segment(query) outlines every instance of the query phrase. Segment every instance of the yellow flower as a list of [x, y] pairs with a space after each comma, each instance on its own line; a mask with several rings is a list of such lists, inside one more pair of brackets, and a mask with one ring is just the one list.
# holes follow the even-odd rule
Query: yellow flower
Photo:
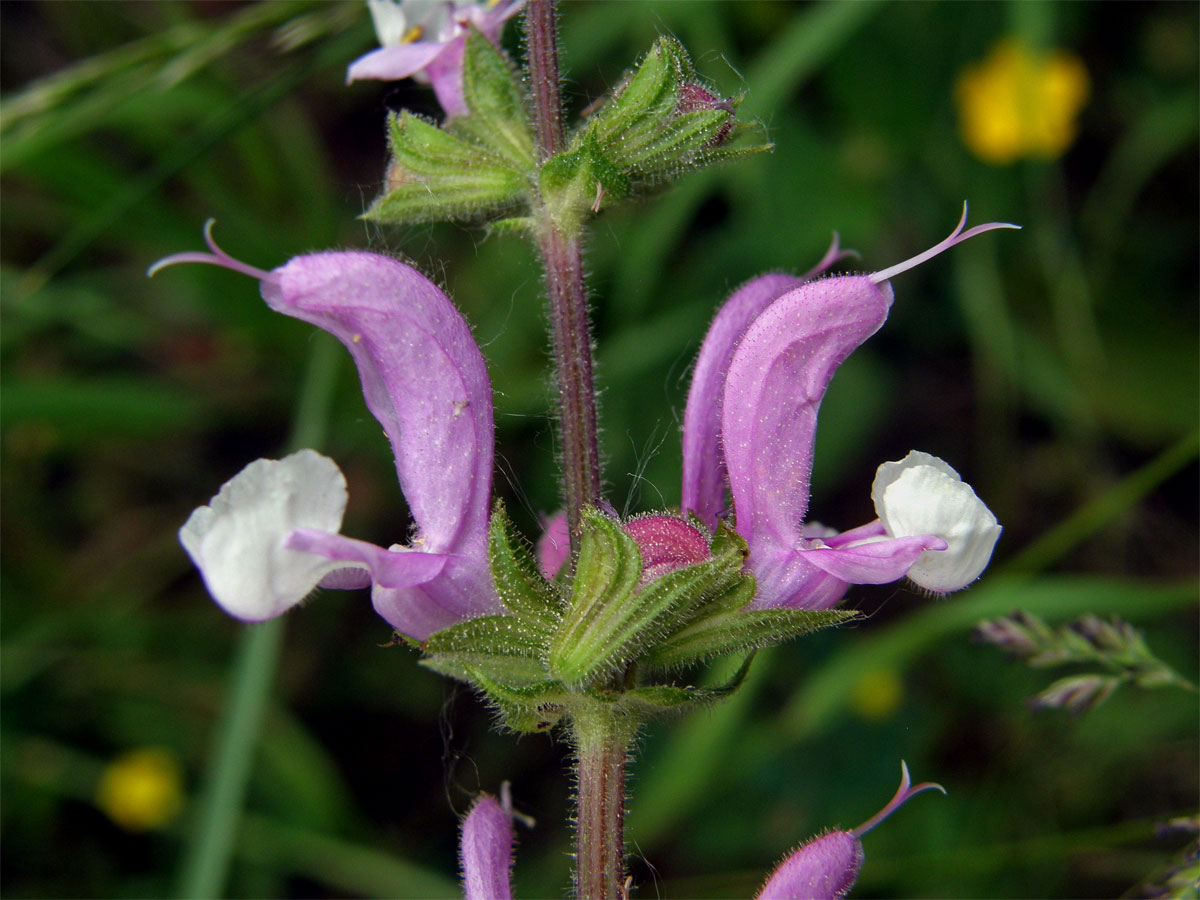
[[877, 721], [890, 717], [900, 705], [903, 695], [903, 684], [898, 673], [893, 668], [879, 668], [863, 672], [855, 683], [850, 698], [851, 706], [862, 719]]
[[171, 821], [181, 810], [183, 803], [182, 773], [180, 764], [175, 754], [163, 748], [147, 747], [126, 752], [114, 759], [103, 772], [96, 793], [96, 804], [118, 825], [128, 831], [138, 832], [159, 828]]
[[1066, 51], [1034, 52], [1014, 39], [1006, 38], [995, 44], [987, 58], [979, 63], [965, 67], [958, 77], [955, 93], [962, 139], [968, 148], [983, 161], [997, 165], [1012, 163], [1022, 157], [1052, 159], [1061, 155], [1074, 140], [1076, 133], [1076, 117], [1088, 98], [1090, 87], [1087, 71], [1079, 57]]

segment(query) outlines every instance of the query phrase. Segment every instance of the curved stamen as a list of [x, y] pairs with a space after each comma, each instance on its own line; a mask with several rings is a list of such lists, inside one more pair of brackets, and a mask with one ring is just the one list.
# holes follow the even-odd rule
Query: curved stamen
[[886, 819], [909, 799], [917, 794], [930, 789], [934, 789], [946, 794], [945, 790], [940, 784], [925, 782], [913, 787], [906, 763], [901, 761], [902, 777], [900, 785], [896, 793], [886, 806], [872, 817], [849, 832], [856, 838], [860, 838]]
[[888, 280], [896, 275], [916, 267], [955, 245], [984, 232], [997, 229], [1015, 229], [1020, 230], [1021, 226], [1009, 223], [991, 223], [975, 226], [965, 231], [962, 230], [967, 220], [967, 204], [965, 200], [962, 215], [954, 230], [946, 239], [912, 258], [868, 276], [872, 283], [877, 284]]
[[193, 252], [184, 252], [171, 255], [159, 260], [148, 268], [146, 277], [152, 277], [159, 271], [167, 267], [182, 263], [198, 263], [214, 265], [244, 274], [261, 281], [271, 279], [271, 273], [239, 261], [230, 256], [219, 247], [212, 236], [212, 230], [216, 220], [210, 217], [206, 222], [204, 228], [205, 241], [211, 253]]

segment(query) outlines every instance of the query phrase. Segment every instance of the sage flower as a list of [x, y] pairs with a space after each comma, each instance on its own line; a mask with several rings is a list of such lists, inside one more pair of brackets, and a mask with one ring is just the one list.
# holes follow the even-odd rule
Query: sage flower
[[276, 311], [315, 325], [338, 337], [355, 359], [367, 404], [392, 444], [400, 483], [417, 528], [409, 544], [384, 548], [338, 534], [347, 499], [344, 479], [333, 461], [308, 450], [279, 461], [253, 462], [189, 519], [179, 535], [217, 602], [234, 616], [252, 622], [275, 617], [301, 601], [316, 586], [348, 588], [371, 584], [374, 609], [398, 631], [418, 639], [464, 619], [504, 611], [493, 586], [486, 554], [491, 495], [494, 433], [491, 389], [484, 360], [465, 320], [442, 291], [415, 269], [387, 256], [361, 252], [323, 252], [298, 257], [268, 273], [229, 258], [211, 239], [211, 221], [205, 231], [210, 253], [182, 253], [160, 260], [149, 272], [184, 261], [213, 264], [256, 277], [266, 304]]
[[357, 80], [399, 80], [410, 77], [430, 85], [448, 118], [469, 112], [463, 97], [462, 72], [466, 36], [473, 27], [495, 44], [505, 21], [522, 9], [525, 0], [501, 0], [484, 4], [469, 0], [366, 0], [381, 47], [355, 60], [347, 69], [347, 84]]
[[[718, 313], [703, 343], [691, 384], [684, 418], [682, 507], [712, 528], [725, 507], [726, 486], [730, 495], [736, 530], [749, 546], [748, 568], [758, 580], [754, 606], [825, 609], [837, 604], [850, 584], [880, 584], [903, 578], [920, 562], [918, 573], [934, 570], [927, 586], [936, 591], [956, 591], [975, 579], [988, 560], [1000, 528], [980, 502], [944, 502], [939, 493], [946, 485], [929, 478], [903, 477], [890, 468], [880, 478], [898, 483], [880, 493], [884, 503], [877, 520], [841, 534], [806, 522], [817, 417], [820, 403], [837, 367], [884, 323], [894, 298], [889, 279], [984, 231], [1015, 226], [995, 222], [965, 230], [966, 205], [961, 220], [948, 238], [913, 258], [876, 273], [797, 280], [778, 275], [762, 276], [739, 289]], [[954, 471], [931, 456], [920, 456], [941, 473]], [[937, 506], [936, 514], [915, 512], [927, 503]], [[938, 565], [929, 561], [940, 553], [946, 555]]]

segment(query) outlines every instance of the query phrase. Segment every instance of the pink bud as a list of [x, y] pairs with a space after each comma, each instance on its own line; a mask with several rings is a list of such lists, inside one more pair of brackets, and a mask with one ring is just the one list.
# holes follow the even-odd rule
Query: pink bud
[[849, 831], [839, 829], [830, 831], [810, 840], [791, 853], [773, 872], [755, 900], [841, 900], [855, 883], [864, 859], [861, 837], [883, 821], [914, 795], [930, 789], [946, 792], [939, 784], [923, 783], [912, 787], [906, 764], [902, 761], [902, 777], [900, 786], [890, 802], [878, 813], [856, 828]]
[[731, 132], [735, 110], [733, 104], [727, 99], [722, 98], [701, 85], [694, 83], [685, 83], [680, 88], [676, 110], [679, 115], [705, 109], [722, 110], [729, 114], [729, 119], [710, 142], [709, 146], [718, 146], [725, 142]]
[[848, 831], [835, 830], [826, 833], [801, 846], [779, 865], [757, 896], [757, 900], [791, 900], [798, 897], [807, 900], [838, 900], [846, 895], [855, 882], [864, 858], [862, 843]]

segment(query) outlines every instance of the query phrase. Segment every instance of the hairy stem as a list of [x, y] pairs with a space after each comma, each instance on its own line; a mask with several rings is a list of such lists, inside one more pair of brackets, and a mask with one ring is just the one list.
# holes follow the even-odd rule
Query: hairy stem
[[[558, 392], [564, 494], [573, 559], [576, 550], [582, 508], [600, 501], [600, 467], [591, 338], [584, 279], [581, 235], [568, 232], [544, 208], [539, 213], [540, 231], [538, 243], [543, 262], [550, 305], [552, 341]], [[551, 0], [531, 0], [527, 8], [526, 25], [529, 67], [539, 159], [543, 161], [562, 149], [561, 93], [557, 55], [555, 6]]]
[[553, 0], [529, 0], [525, 22], [529, 69], [534, 105], [534, 121], [540, 162], [560, 151], [563, 146], [560, 76], [557, 53], [556, 11]]
[[[582, 238], [577, 226], [568, 231], [544, 206], [536, 212], [540, 227], [538, 244], [544, 267], [549, 301], [554, 362], [558, 391], [563, 483], [573, 560], [577, 551], [582, 508], [600, 501], [600, 467], [591, 338], [582, 259]], [[615, 900], [623, 894], [625, 775], [627, 749], [634, 732], [625, 720], [600, 707], [579, 710], [571, 721], [576, 755], [577, 811], [575, 893], [580, 899]], [[538, 159], [541, 163], [563, 150], [562, 107], [557, 53], [556, 12], [553, 0], [529, 0], [525, 22]]]
[[634, 736], [634, 727], [622, 716], [614, 715], [609, 709], [597, 708], [593, 710], [581, 710], [573, 717], [572, 728], [577, 752], [576, 844], [575, 897], [590, 900], [616, 900], [624, 895], [624, 842], [625, 772], [628, 748]]

